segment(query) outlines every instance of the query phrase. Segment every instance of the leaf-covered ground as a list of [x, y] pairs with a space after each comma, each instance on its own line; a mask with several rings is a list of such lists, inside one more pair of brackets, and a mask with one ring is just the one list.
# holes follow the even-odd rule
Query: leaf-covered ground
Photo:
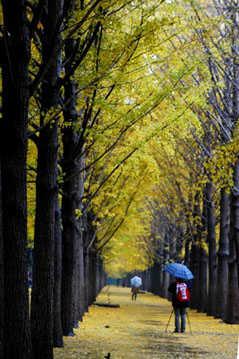
[[[120, 304], [119, 308], [104, 307], [92, 305], [84, 317], [79, 329], [75, 330], [76, 336], [64, 338], [64, 349], [54, 349], [55, 359], [103, 359], [109, 353], [111, 353], [110, 359], [156, 359], [167, 358], [188, 359], [200, 358], [211, 359], [231, 358], [236, 359], [239, 325], [229, 325], [222, 323], [218, 320], [192, 310], [188, 310], [187, 333], [173, 333], [174, 327], [174, 319], [172, 315], [167, 331], [165, 331], [172, 309], [170, 302], [150, 293], [139, 294], [136, 301], [131, 300], [130, 288], [124, 288], [113, 286], [105, 286], [97, 298], [97, 303]], [[189, 322], [192, 331], [190, 332]]]

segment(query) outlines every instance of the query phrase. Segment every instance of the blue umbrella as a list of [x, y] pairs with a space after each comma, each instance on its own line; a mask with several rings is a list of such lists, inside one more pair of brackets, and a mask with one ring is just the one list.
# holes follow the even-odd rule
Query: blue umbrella
[[139, 287], [142, 285], [142, 279], [140, 277], [136, 276], [134, 276], [131, 280], [131, 286], [138, 288]]
[[163, 270], [169, 273], [173, 276], [177, 278], [181, 278], [184, 279], [189, 280], [194, 278], [194, 276], [188, 267], [182, 264], [178, 263], [169, 263], [164, 266]]

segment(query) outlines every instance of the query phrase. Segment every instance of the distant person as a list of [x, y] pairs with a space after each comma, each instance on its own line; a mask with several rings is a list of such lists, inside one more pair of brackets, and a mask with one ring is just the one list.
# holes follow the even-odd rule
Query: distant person
[[118, 287], [120, 283], [120, 279], [118, 277], [116, 281], [117, 287]]
[[132, 286], [131, 290], [132, 294], [132, 300], [136, 300], [137, 296], [138, 291], [139, 293], [139, 288]]
[[32, 272], [30, 272], [32, 271], [28, 272], [28, 287], [31, 288], [32, 288]]
[[[169, 292], [172, 293], [172, 305], [174, 310], [175, 318], [175, 328], [174, 332], [177, 333], [179, 332], [184, 333], [186, 328], [186, 314], [187, 316], [186, 308], [189, 306], [190, 294], [189, 290], [193, 287], [192, 286], [189, 282], [187, 282], [183, 279], [180, 278], [176, 278], [175, 282], [171, 283], [168, 289]], [[180, 322], [180, 317], [181, 319], [181, 325]]]
[[122, 287], [125, 287], [126, 285], [126, 280], [124, 278], [122, 281]]

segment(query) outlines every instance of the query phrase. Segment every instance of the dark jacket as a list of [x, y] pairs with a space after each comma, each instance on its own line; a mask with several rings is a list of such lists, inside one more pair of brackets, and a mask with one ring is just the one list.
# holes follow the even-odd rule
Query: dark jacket
[[[172, 306], [175, 308], [188, 307], [189, 305], [189, 301], [183, 301], [185, 302], [179, 301], [176, 297], [176, 281], [171, 283], [168, 289], [169, 292], [172, 293]], [[185, 281], [185, 283], [187, 284], [189, 291], [192, 287], [192, 286], [190, 282]]]

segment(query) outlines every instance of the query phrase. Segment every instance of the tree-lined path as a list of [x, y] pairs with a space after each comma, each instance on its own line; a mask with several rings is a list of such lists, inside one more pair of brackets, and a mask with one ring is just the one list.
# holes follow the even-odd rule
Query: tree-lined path
[[97, 298], [97, 303], [104, 303], [119, 304], [120, 308], [114, 308], [92, 305], [80, 325], [80, 329], [76, 330], [76, 336], [72, 338], [66, 338], [64, 349], [55, 349], [55, 359], [65, 358], [72, 359], [102, 359], [110, 353], [112, 359], [134, 358], [139, 359], [188, 358], [192, 359], [201, 358], [209, 359], [236, 358], [238, 334], [238, 326], [225, 324], [202, 313], [198, 313], [194, 310], [189, 310], [189, 318], [192, 331], [191, 333], [187, 322], [186, 334], [173, 334], [173, 316], [166, 332], [165, 331], [171, 312], [171, 302], [149, 293], [139, 294], [136, 301], [131, 300], [130, 288], [124, 288], [113, 286], [105, 286]]
[[[78, 337], [71, 339], [80, 324], [80, 344], [90, 342], [89, 349], [75, 349], [75, 357], [81, 359], [97, 347], [93, 341], [95, 334], [100, 345], [99, 358], [105, 350], [128, 358], [131, 354], [137, 357], [165, 355], [167, 349], [185, 353], [192, 347], [194, 355], [213, 353], [218, 357], [220, 345], [228, 344], [220, 350], [235, 357], [234, 338], [218, 333], [224, 328], [229, 331], [239, 327], [217, 325], [221, 319], [226, 324], [239, 324], [239, 47], [239, 0], [113, 0], [1, 0], [0, 5], [0, 359], [54, 359], [54, 349], [79, 343]], [[191, 297], [191, 308], [205, 314], [195, 318], [203, 318], [203, 324], [192, 323], [193, 334], [176, 337], [163, 331], [171, 311], [167, 302], [159, 300], [168, 296], [169, 274], [162, 269], [170, 261], [186, 264], [195, 276]], [[157, 296], [147, 302], [148, 294], [132, 304], [126, 289], [114, 299], [124, 299], [119, 310], [91, 307], [109, 277], [127, 280], [139, 272], [142, 277], [143, 288]], [[111, 324], [97, 324], [104, 312], [105, 318], [122, 313], [123, 319], [115, 317], [112, 323], [123, 322], [120, 331]], [[118, 343], [107, 348], [109, 333]], [[204, 336], [205, 319], [213, 324]], [[83, 327], [92, 318], [91, 333]], [[28, 273], [32, 278], [31, 292], [28, 286]], [[135, 353], [134, 339], [140, 344]], [[71, 358], [70, 349], [64, 357]], [[125, 338], [133, 339], [128, 346]]]

